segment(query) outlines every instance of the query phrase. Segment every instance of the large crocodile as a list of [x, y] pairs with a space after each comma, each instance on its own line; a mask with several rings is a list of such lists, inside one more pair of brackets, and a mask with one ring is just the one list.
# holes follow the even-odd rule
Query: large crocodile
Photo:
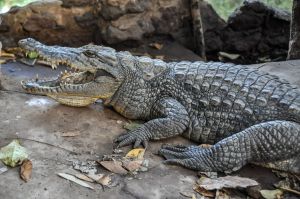
[[26, 51], [33, 51], [38, 53], [40, 59], [44, 59], [55, 67], [59, 64], [64, 64], [82, 72], [66, 73], [53, 80], [34, 80], [23, 82], [23, 88], [29, 92], [48, 95], [62, 103], [74, 106], [84, 106], [100, 98], [104, 100], [104, 104], [112, 107], [118, 112], [129, 119], [140, 119], [148, 121], [138, 128], [115, 139], [119, 147], [131, 144], [135, 147], [142, 145], [146, 148], [149, 140], [155, 140], [182, 135], [196, 142], [202, 143], [213, 144], [209, 149], [199, 146], [163, 146], [159, 153], [167, 158], [166, 163], [179, 164], [191, 169], [206, 171], [218, 171], [229, 172], [234, 171], [251, 162], [270, 163], [278, 169], [300, 173], [300, 90], [275, 76], [264, 73], [258, 70], [228, 63], [210, 62], [192, 62], [184, 61], [167, 63], [161, 60], [134, 56], [127, 52], [118, 52], [111, 48], [93, 45], [88, 45], [78, 48], [72, 48], [56, 46], [46, 46], [33, 39], [19, 40], [19, 46]]

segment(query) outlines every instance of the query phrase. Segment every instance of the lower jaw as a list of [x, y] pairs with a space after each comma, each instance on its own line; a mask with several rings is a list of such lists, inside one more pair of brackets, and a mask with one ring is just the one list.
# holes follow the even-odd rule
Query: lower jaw
[[92, 97], [71, 95], [51, 94], [47, 94], [47, 96], [48, 96], [60, 103], [68, 106], [77, 107], [82, 107], [87, 106], [94, 103], [95, 101], [99, 99], [99, 97]]

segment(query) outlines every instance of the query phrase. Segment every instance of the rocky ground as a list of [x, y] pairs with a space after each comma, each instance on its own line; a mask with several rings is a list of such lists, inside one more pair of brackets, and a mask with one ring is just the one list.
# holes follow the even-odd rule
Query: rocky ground
[[[2, 64], [1, 73], [2, 84], [5, 90], [0, 91], [0, 146], [6, 145], [14, 138], [20, 138], [21, 143], [29, 151], [33, 166], [32, 178], [27, 184], [19, 178], [19, 172], [17, 168], [8, 171], [0, 175], [0, 198], [6, 199], [11, 198], [17, 199], [32, 198], [108, 198], [142, 198], [146, 199], [161, 198], [186, 198], [179, 193], [186, 192], [193, 193], [193, 185], [198, 178], [196, 172], [175, 166], [169, 166], [162, 164], [162, 158], [155, 154], [163, 143], [169, 143], [194, 144], [180, 137], [150, 143], [150, 148], [146, 151], [145, 158], [149, 160], [149, 171], [141, 172], [136, 176], [117, 176], [118, 186], [110, 188], [103, 188], [99, 185], [95, 186], [95, 190], [90, 190], [56, 176], [61, 172], [68, 172], [72, 170], [72, 160], [79, 160], [83, 161], [92, 160], [99, 160], [103, 155], [112, 153], [113, 147], [112, 140], [124, 131], [123, 124], [129, 121], [115, 112], [99, 103], [83, 108], [78, 108], [63, 106], [46, 97], [25, 94], [19, 85], [21, 80], [35, 77], [37, 73], [42, 77], [47, 77], [57, 74], [61, 69], [54, 71], [48, 67], [39, 65], [32, 67], [15, 62]], [[300, 86], [300, 60], [288, 62], [269, 63], [252, 66], [279, 76]], [[250, 165], [233, 175], [249, 177], [258, 181], [266, 189], [273, 189], [273, 183], [279, 180], [270, 170]], [[171, 51], [165, 50], [163, 54], [171, 59], [187, 59], [194, 60], [200, 58], [178, 44], [169, 44]], [[73, 137], [62, 137], [61, 132], [80, 130], [80, 135]], [[240, 193], [234, 198], [245, 198], [244, 193]], [[110, 173], [103, 168], [99, 167], [99, 172]], [[123, 149], [125, 153], [129, 151], [128, 147]], [[180, 56], [174, 53], [182, 52]]]

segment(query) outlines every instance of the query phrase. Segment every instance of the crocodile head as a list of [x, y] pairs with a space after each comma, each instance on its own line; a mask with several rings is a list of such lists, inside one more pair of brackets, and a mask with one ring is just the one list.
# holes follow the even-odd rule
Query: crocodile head
[[55, 46], [47, 46], [33, 39], [29, 38], [27, 39], [19, 40], [19, 45], [26, 54], [34, 52], [38, 58], [51, 65], [54, 69], [59, 65], [65, 65], [75, 70], [74, 71], [64, 72], [56, 78], [49, 80], [40, 80], [38, 79], [26, 81], [22, 81], [22, 87], [29, 93], [46, 95], [54, 99], [63, 104], [74, 106], [86, 106], [94, 102], [98, 99], [109, 99], [116, 92], [122, 81], [122, 75], [120, 72], [116, 63], [115, 50], [111, 48], [101, 46], [87, 45], [79, 48], [75, 48]]

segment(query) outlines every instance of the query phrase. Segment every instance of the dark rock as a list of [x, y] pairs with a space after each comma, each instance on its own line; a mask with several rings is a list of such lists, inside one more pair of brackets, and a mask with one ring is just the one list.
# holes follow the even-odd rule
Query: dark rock
[[0, 27], [0, 32], [8, 32], [9, 30], [9, 26], [7, 25], [1, 24]]
[[[241, 6], [232, 13], [228, 20], [227, 26], [224, 28], [222, 37], [223, 45], [222, 51], [237, 54], [241, 54], [240, 59], [250, 61], [245, 63], [246, 64], [258, 62], [260, 58], [267, 57], [278, 60], [284, 59], [288, 50], [289, 37], [290, 13], [286, 11], [273, 8], [257, 0], [246, 0]], [[238, 62], [241, 60], [234, 60]]]
[[100, 15], [106, 20], [112, 20], [116, 19], [125, 14], [140, 13], [141, 13], [147, 10], [148, 9], [150, 9], [151, 5], [151, 3], [153, 7], [153, 2], [150, 1], [138, 0], [133, 1], [129, 0], [106, 0], [102, 1], [102, 7], [106, 8], [104, 9], [102, 9]]
[[260, 190], [262, 189], [260, 185], [256, 186], [248, 187], [246, 190], [247, 194], [251, 197], [255, 199], [257, 199], [261, 198]]
[[95, 5], [99, 3], [98, 0], [62, 0], [63, 4], [62, 2], [62, 6], [67, 8], [76, 7], [82, 7], [91, 5]]
[[299, 22], [300, 14], [300, 3], [298, 0], [294, 0], [293, 3], [293, 7], [292, 22], [291, 26], [290, 43], [288, 55], [288, 59], [300, 59], [300, 20]]
[[48, 29], [55, 29], [57, 24], [55, 19], [54, 16], [49, 16], [49, 15], [44, 16], [36, 14], [33, 14], [31, 17], [27, 18], [23, 26], [24, 30], [28, 31], [29, 32], [34, 32], [43, 30]]
[[91, 27], [92, 25], [96, 25], [97, 23], [97, 19], [93, 13], [89, 12], [88, 12], [86, 13], [85, 13], [81, 16], [75, 16], [74, 18], [78, 25], [83, 28], [86, 27]]

